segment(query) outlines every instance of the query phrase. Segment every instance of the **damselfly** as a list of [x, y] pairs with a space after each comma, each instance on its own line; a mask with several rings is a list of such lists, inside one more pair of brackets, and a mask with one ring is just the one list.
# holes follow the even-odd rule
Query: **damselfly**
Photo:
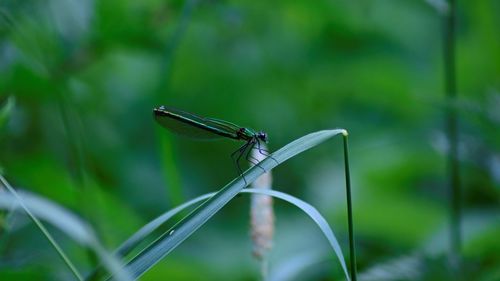
[[257, 132], [251, 129], [239, 126], [229, 122], [217, 119], [201, 117], [193, 114], [169, 107], [162, 106], [153, 109], [154, 116], [157, 122], [164, 127], [178, 134], [199, 139], [214, 139], [226, 137], [231, 139], [244, 141], [246, 142], [230, 155], [235, 162], [241, 176], [242, 170], [239, 164], [240, 159], [245, 155], [245, 159], [255, 165], [259, 166], [256, 159], [252, 157], [250, 153], [252, 149], [257, 149], [262, 155], [269, 156], [268, 152], [261, 147], [261, 142], [268, 143], [268, 137], [266, 133], [261, 131]]

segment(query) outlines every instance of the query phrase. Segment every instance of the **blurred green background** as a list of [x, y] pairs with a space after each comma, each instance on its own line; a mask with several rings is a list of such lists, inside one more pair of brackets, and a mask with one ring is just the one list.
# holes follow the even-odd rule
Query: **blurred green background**
[[[16, 105], [0, 119], [0, 168], [14, 186], [42, 195], [69, 209], [91, 223], [108, 249], [113, 249], [140, 227], [161, 213], [193, 197], [219, 189], [238, 174], [229, 156], [239, 145], [233, 141], [200, 142], [178, 137], [158, 126], [152, 118], [152, 108], [162, 104], [268, 132], [272, 151], [307, 133], [330, 128], [346, 128], [350, 133], [354, 210], [359, 273], [385, 265], [384, 272], [405, 271], [397, 280], [457, 280], [447, 265], [449, 196], [447, 189], [446, 159], [447, 141], [444, 134], [444, 103], [442, 19], [438, 0], [330, 1], [265, 1], [57, 0], [37, 1], [0, 0], [0, 103], [4, 108], [10, 96]], [[460, 131], [459, 149], [465, 213], [463, 220], [463, 280], [500, 280], [500, 16], [500, 1], [457, 1], [457, 76]], [[259, 280], [259, 265], [252, 257], [248, 228], [248, 195], [236, 198], [199, 231], [140, 280]], [[315, 206], [330, 222], [348, 256], [342, 150], [340, 137], [291, 160], [274, 171], [274, 188], [298, 196]], [[277, 221], [274, 248], [269, 257], [270, 271], [295, 267], [291, 259], [304, 256], [306, 268], [290, 280], [342, 280], [341, 269], [316, 226], [290, 205], [276, 202]], [[23, 216], [3, 218], [0, 236], [0, 280], [73, 280], [70, 272], [40, 232]], [[88, 272], [96, 263], [85, 250], [56, 230], [49, 227], [82, 272]]]

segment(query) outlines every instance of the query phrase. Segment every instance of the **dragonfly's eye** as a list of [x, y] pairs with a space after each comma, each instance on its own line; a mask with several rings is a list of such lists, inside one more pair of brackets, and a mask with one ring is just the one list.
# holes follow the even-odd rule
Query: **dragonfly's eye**
[[266, 143], [268, 142], [268, 137], [266, 133], [264, 132], [259, 132], [257, 136], [258, 138]]

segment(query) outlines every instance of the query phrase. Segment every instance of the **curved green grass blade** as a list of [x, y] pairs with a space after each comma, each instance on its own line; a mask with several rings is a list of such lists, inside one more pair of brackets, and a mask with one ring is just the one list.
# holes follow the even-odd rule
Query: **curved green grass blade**
[[107, 269], [116, 276], [118, 280], [132, 280], [129, 274], [125, 271], [120, 262], [105, 250], [98, 241], [92, 229], [84, 222], [67, 210], [48, 200], [33, 194], [22, 192], [16, 192], [1, 175], [0, 178], [1, 182], [9, 191], [0, 191], [0, 209], [19, 211], [25, 211], [62, 257], [65, 262], [79, 280], [83, 280], [80, 274], [67, 257], [52, 236], [38, 218], [40, 218], [52, 224], [77, 242], [92, 249], [100, 258]]
[[263, 173], [262, 168], [268, 171], [292, 157], [313, 147], [339, 134], [347, 134], [346, 130], [340, 129], [334, 130], [325, 130], [309, 134], [292, 142], [274, 153], [259, 163], [259, 167], [255, 166], [249, 169], [242, 175], [246, 180], [240, 177], [232, 181], [173, 227], [149, 245], [140, 253], [127, 263], [127, 268], [136, 279], [143, 274], [162, 259], [166, 255], [191, 235], [235, 196], [248, 184], [252, 183], [255, 180]]
[[[291, 195], [274, 190], [256, 190], [253, 192], [268, 195], [281, 199], [290, 203], [298, 207], [303, 211], [316, 223], [323, 233], [327, 239], [335, 253], [341, 265], [345, 275], [346, 280], [350, 280], [349, 274], [347, 268], [343, 254], [340, 246], [333, 232], [325, 218], [317, 211], [317, 209], [308, 203]], [[241, 191], [246, 193], [246, 190]]]
[[123, 257], [127, 255], [149, 235], [164, 223], [177, 214], [183, 210], [189, 207], [194, 205], [199, 202], [206, 200], [211, 197], [216, 193], [214, 192], [197, 197], [174, 208], [166, 212], [152, 221], [145, 225], [135, 233], [128, 239], [117, 248], [116, 254]]
[[[298, 207], [303, 211], [316, 223], [323, 233], [332, 247], [339, 261], [346, 276], [346, 279], [349, 280], [347, 269], [340, 245], [328, 223], [314, 207], [308, 203], [291, 195], [275, 190], [267, 190], [247, 188], [239, 191], [243, 193], [252, 193], [268, 195], [281, 199]], [[125, 255], [136, 246], [151, 233], [168, 220], [183, 210], [199, 202], [208, 199], [217, 193], [209, 193], [195, 198], [177, 207], [166, 212], [143, 227], [132, 236], [118, 248], [117, 253], [120, 255]]]

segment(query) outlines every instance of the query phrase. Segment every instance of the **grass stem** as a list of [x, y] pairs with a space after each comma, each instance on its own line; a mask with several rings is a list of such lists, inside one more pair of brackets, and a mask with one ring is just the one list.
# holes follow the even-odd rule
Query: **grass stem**
[[82, 276], [74, 265], [68, 257], [64, 252], [60, 246], [41, 222], [28, 208], [21, 197], [18, 194], [12, 186], [8, 183], [4, 177], [0, 175], [0, 181], [3, 186], [10, 192], [14, 195], [17, 200], [19, 205], [22, 207], [30, 218], [40, 230], [55, 249], [65, 263], [69, 268], [76, 278], [80, 281], [84, 280]]
[[348, 221], [349, 243], [350, 257], [350, 272], [352, 281], [357, 281], [356, 257], [355, 252], [354, 232], [352, 210], [351, 186], [350, 175], [349, 163], [348, 150], [348, 134], [346, 130], [343, 135], [344, 152], [344, 156], [346, 185], [347, 207]]
[[448, 10], [444, 17], [444, 54], [443, 52], [444, 59], [445, 97], [447, 102], [446, 113], [445, 130], [449, 145], [447, 162], [448, 170], [448, 179], [450, 198], [450, 261], [454, 271], [460, 268], [459, 264], [461, 248], [461, 219], [462, 213], [459, 163], [458, 140], [458, 121], [455, 101], [457, 96], [456, 77], [455, 42], [456, 8], [456, 0], [448, 0]]

